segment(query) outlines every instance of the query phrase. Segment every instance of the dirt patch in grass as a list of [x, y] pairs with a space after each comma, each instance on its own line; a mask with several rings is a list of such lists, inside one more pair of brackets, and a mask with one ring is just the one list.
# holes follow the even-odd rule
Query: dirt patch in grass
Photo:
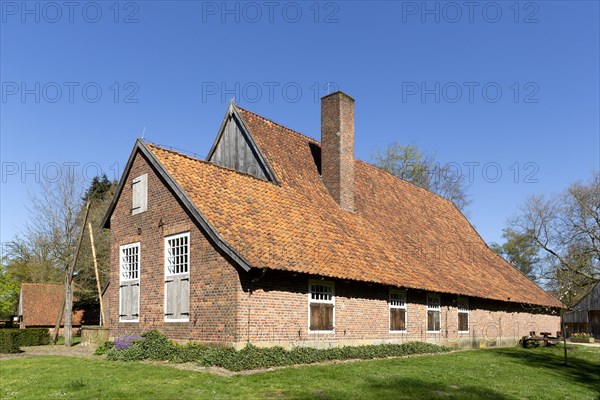
[[94, 346], [87, 346], [77, 345], [69, 347], [62, 345], [47, 345], [43, 346], [21, 346], [22, 352], [13, 354], [0, 354], [0, 360], [41, 356], [66, 356], [90, 358], [100, 358], [102, 357], [93, 355], [95, 348]]

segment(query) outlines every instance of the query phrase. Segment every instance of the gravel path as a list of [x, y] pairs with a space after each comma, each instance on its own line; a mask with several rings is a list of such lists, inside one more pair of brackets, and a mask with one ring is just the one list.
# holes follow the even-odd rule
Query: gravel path
[[20, 358], [25, 358], [39, 356], [66, 356], [90, 358], [96, 358], [100, 359], [102, 357], [93, 355], [95, 348], [94, 346], [88, 346], [76, 345], [71, 347], [67, 347], [63, 345], [48, 345], [44, 346], [25, 346], [20, 348], [24, 351], [20, 353], [12, 354], [0, 354], [0, 360]]

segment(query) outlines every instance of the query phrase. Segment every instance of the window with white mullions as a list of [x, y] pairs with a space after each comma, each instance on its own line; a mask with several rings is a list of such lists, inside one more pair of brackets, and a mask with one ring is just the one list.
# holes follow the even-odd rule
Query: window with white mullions
[[458, 317], [458, 332], [469, 332], [469, 305], [468, 298], [462, 297], [458, 297], [457, 301]]
[[317, 282], [309, 282], [309, 331], [314, 332], [322, 331], [329, 332], [334, 330], [334, 308], [335, 304], [334, 285], [332, 282], [326, 282], [321, 281]]
[[167, 239], [167, 266], [169, 274], [177, 274], [188, 273], [189, 269], [188, 254], [189, 250], [188, 245], [189, 235], [183, 235]]
[[190, 272], [189, 252], [190, 248], [189, 243], [189, 233], [184, 233], [171, 236], [165, 237], [165, 321], [184, 322], [189, 321]]
[[390, 289], [389, 298], [389, 311], [390, 327], [390, 331], [401, 332], [406, 331], [406, 293], [403, 291], [392, 289]]
[[140, 282], [140, 242], [136, 243], [120, 246], [120, 289], [119, 316], [121, 322], [139, 322], [139, 304]]
[[440, 296], [436, 294], [427, 294], [427, 332], [440, 332], [440, 325], [441, 303]]
[[133, 280], [138, 279], [139, 275], [139, 245], [137, 244], [132, 245], [122, 246], [121, 251], [121, 280]]

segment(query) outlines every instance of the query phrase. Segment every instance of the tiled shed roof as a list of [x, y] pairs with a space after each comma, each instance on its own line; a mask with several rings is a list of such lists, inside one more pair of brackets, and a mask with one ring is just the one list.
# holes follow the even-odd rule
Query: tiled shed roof
[[243, 119], [258, 147], [277, 177], [278, 185], [150, 144], [145, 145], [219, 236], [253, 266], [396, 286], [530, 304], [559, 307], [561, 304], [491, 250], [461, 213], [451, 202], [362, 161], [355, 161], [355, 213], [341, 210], [320, 179], [320, 143], [313, 139], [238, 107], [237, 111]]

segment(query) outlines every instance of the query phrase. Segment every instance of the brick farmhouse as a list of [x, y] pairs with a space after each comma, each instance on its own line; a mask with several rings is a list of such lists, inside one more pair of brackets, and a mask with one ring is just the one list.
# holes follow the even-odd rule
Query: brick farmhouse
[[108, 321], [112, 337], [156, 328], [175, 340], [242, 347], [248, 342], [260, 346], [338, 346], [419, 340], [459, 347], [509, 345], [531, 331], [558, 332], [560, 303], [488, 248], [469, 222], [451, 202], [362, 161], [354, 159], [354, 99], [338, 91], [321, 99], [321, 142], [231, 104], [205, 161], [137, 139], [115, 196], [104, 219], [104, 226], [111, 229], [111, 282], [106, 293], [110, 305]]

